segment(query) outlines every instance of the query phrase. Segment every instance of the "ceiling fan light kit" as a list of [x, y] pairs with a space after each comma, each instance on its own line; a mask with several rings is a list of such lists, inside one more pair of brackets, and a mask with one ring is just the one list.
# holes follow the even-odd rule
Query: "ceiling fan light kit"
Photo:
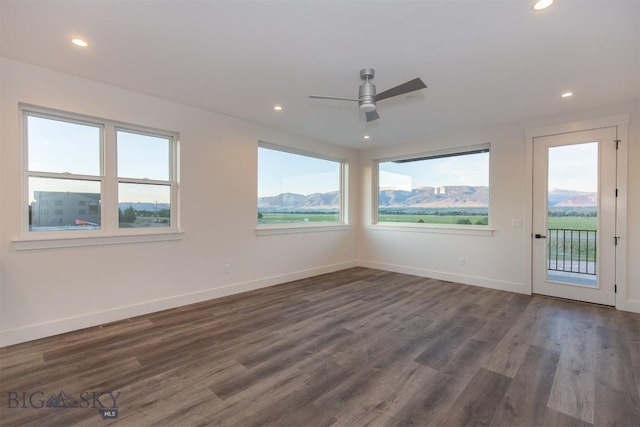
[[382, 92], [376, 95], [376, 88], [372, 81], [375, 75], [375, 70], [372, 68], [365, 68], [360, 71], [360, 77], [363, 81], [360, 86], [358, 99], [338, 97], [309, 95], [309, 98], [318, 99], [338, 100], [343, 101], [357, 101], [361, 111], [365, 112], [366, 120], [368, 122], [376, 120], [380, 117], [377, 111], [376, 102], [381, 100], [419, 90], [428, 87], [419, 77]]

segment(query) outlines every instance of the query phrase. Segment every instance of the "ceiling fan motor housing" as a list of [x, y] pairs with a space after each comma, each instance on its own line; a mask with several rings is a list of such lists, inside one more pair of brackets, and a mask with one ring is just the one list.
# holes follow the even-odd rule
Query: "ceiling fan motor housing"
[[375, 85], [368, 82], [366, 82], [360, 85], [359, 92], [359, 109], [366, 112], [374, 111], [376, 109], [375, 102]]
[[375, 73], [373, 68], [365, 68], [360, 71], [360, 78], [365, 81], [360, 85], [359, 90], [359, 108], [361, 111], [368, 112], [374, 111], [376, 108], [375, 102], [376, 88], [374, 84], [369, 80], [373, 79]]

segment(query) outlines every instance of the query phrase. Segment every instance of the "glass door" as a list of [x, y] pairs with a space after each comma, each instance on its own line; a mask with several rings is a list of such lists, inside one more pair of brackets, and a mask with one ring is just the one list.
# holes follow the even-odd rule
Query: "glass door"
[[534, 139], [533, 249], [533, 292], [548, 295], [609, 305], [615, 305], [615, 184], [616, 170], [615, 131], [612, 127], [598, 130], [578, 132], [544, 137]]

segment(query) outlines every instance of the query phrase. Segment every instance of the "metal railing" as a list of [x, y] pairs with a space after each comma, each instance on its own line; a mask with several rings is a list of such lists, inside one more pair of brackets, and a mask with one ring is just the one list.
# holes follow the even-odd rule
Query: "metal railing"
[[548, 229], [548, 269], [552, 271], [558, 271], [583, 274], [596, 275], [597, 245], [597, 230], [564, 229]]

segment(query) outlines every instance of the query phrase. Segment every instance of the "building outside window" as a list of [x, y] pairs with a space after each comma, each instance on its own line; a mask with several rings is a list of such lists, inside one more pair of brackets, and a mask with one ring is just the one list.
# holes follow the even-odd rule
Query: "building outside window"
[[[151, 231], [176, 230], [178, 178], [177, 173], [177, 134], [143, 128], [70, 114], [53, 112], [36, 108], [22, 108], [22, 114], [24, 127], [26, 160], [25, 166], [26, 198], [29, 232], [94, 231], [109, 233], [125, 228], [147, 229]], [[53, 204], [55, 210], [45, 209]]]

